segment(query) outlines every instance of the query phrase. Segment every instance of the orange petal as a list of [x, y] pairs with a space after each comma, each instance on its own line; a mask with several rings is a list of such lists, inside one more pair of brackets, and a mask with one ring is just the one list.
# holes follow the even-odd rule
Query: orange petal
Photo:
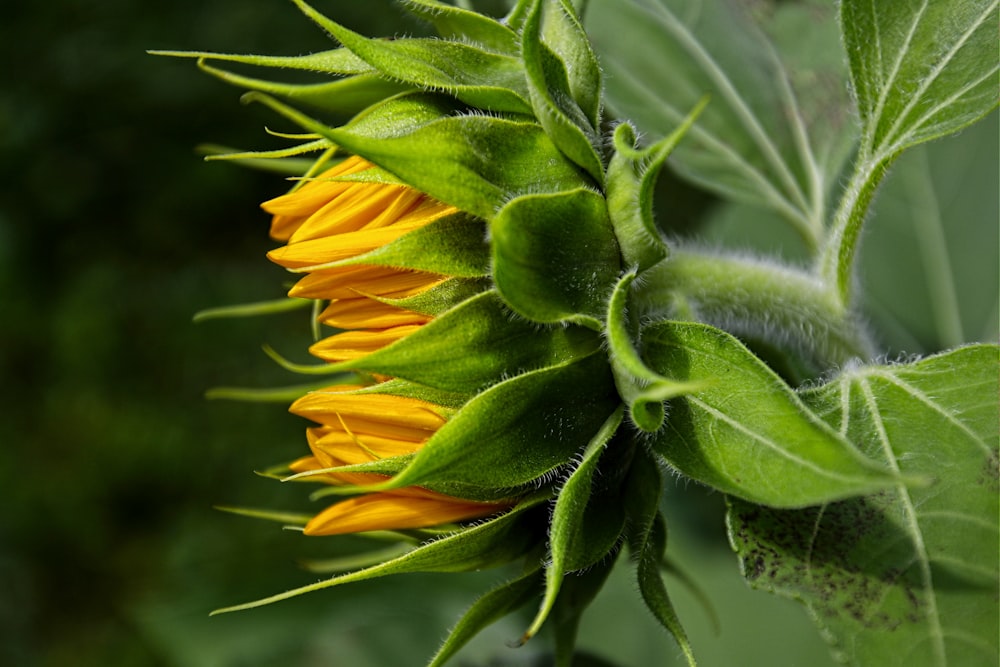
[[396, 530], [434, 526], [487, 516], [505, 509], [508, 505], [465, 501], [438, 494], [428, 497], [415, 497], [389, 493], [376, 493], [348, 499], [337, 503], [319, 513], [308, 522], [304, 530], [305, 535], [330, 535], [380, 530]]
[[360, 331], [350, 331], [329, 337], [311, 346], [309, 351], [315, 356], [329, 362], [343, 361], [360, 358], [389, 345], [403, 338], [419, 329], [421, 325], [404, 325], [382, 330]]
[[442, 276], [430, 273], [372, 266], [350, 266], [318, 270], [303, 277], [289, 292], [289, 296], [302, 298], [337, 299], [357, 297], [359, 293], [375, 296], [383, 296], [403, 292], [416, 294], [436, 285], [445, 280]]
[[362, 184], [352, 184], [351, 188], [331, 199], [305, 221], [289, 239], [290, 243], [366, 229], [380, 228], [406, 222], [405, 217], [426, 198], [423, 194], [406, 186]]
[[325, 204], [350, 188], [354, 184], [349, 182], [338, 182], [331, 179], [369, 169], [372, 165], [361, 158], [352, 156], [287, 194], [280, 196], [262, 204], [262, 208], [273, 215], [270, 235], [277, 240], [286, 240], [312, 215]]
[[384, 426], [401, 427], [413, 432], [422, 432], [424, 438], [444, 424], [445, 420], [436, 410], [435, 405], [416, 399], [385, 394], [351, 394], [340, 391], [314, 391], [296, 400], [289, 409], [292, 413], [331, 427], [328, 432], [343, 430], [341, 426], [342, 420], [350, 426], [350, 422], [355, 421], [359, 424], [358, 430], [351, 428], [352, 432], [380, 433], [379, 431], [367, 430], [364, 424], [371, 423], [380, 428]]
[[363, 297], [353, 299], [338, 299], [329, 304], [319, 316], [319, 322], [338, 329], [385, 328], [411, 324], [425, 324], [433, 317]]
[[280, 247], [267, 253], [268, 258], [280, 265], [290, 269], [305, 268], [352, 258], [388, 244], [408, 232], [420, 226], [416, 223], [394, 225], [386, 228], [367, 229], [313, 239]]

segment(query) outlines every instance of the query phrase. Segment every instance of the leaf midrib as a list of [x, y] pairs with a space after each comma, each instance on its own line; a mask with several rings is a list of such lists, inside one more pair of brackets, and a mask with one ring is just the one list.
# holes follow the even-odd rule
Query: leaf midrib
[[[930, 560], [917, 517], [916, 506], [905, 485], [897, 484], [896, 492], [903, 510], [921, 575], [922, 582], [927, 602], [927, 611], [925, 618], [929, 631], [929, 638], [932, 644], [936, 663], [943, 666], [947, 664], [942, 625], [930, 567]], [[899, 476], [901, 472], [899, 464], [882, 420], [878, 403], [867, 377], [861, 377], [854, 380], [862, 394], [869, 416], [875, 428], [887, 465]], [[850, 391], [850, 386], [845, 386], [844, 391]]]

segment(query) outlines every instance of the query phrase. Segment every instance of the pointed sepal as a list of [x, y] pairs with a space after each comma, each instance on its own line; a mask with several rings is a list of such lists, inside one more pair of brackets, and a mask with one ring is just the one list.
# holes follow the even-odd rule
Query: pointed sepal
[[615, 130], [613, 137], [614, 152], [608, 168], [606, 189], [609, 213], [625, 264], [641, 272], [667, 257], [668, 246], [654, 219], [653, 212], [653, 191], [657, 177], [666, 159], [680, 140], [690, 128], [707, 100], [693, 110], [672, 133], [645, 149], [638, 149], [635, 129], [629, 123], [622, 123]]

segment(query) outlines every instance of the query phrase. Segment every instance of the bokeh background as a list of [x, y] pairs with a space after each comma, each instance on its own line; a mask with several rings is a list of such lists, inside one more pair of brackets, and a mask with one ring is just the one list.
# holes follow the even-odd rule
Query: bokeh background
[[[358, 549], [352, 539], [310, 540], [273, 524], [222, 514], [213, 504], [304, 509], [302, 491], [252, 474], [302, 453], [302, 423], [280, 405], [206, 401], [203, 392], [216, 385], [265, 386], [296, 382], [259, 351], [264, 342], [299, 361], [310, 334], [305, 314], [191, 324], [192, 315], [203, 308], [279, 297], [285, 275], [265, 260], [267, 219], [256, 204], [287, 188], [278, 177], [201, 159], [194, 146], [211, 141], [247, 148], [278, 146], [262, 128], [290, 129], [263, 109], [238, 104], [239, 91], [199, 73], [191, 62], [148, 56], [151, 48], [294, 54], [329, 48], [328, 40], [289, 4], [276, 0], [182, 0], [154, 4], [132, 0], [7, 2], [0, 18], [0, 374], [0, 666], [151, 665], [178, 666], [333, 665], [353, 667], [424, 664], [462, 609], [503, 573], [409, 576], [325, 591], [263, 609], [211, 618], [208, 611], [313, 581], [296, 562]], [[693, 486], [672, 486], [664, 501], [671, 523], [671, 552], [712, 600], [720, 629], [692, 594], [670, 578], [678, 607], [704, 665], [830, 665], [822, 640], [797, 604], [748, 590], [725, 543], [722, 499]], [[583, 623], [581, 664], [680, 664], [675, 646], [641, 607], [626, 567], [618, 570]], [[996, 117], [928, 151], [959, 219], [977, 227], [963, 243], [996, 248]], [[888, 251], [868, 272], [900, 283], [884, 299], [912, 298], [915, 323], [886, 334], [888, 352], [933, 350], [943, 345], [920, 327], [921, 296], [892, 264], [907, 252], [889, 234]], [[457, 665], [544, 665], [545, 643], [514, 650], [505, 646], [525, 628], [526, 618], [512, 616], [475, 640]], [[318, 7], [362, 33], [388, 35], [422, 30], [387, 1], [318, 3]], [[667, 178], [661, 189], [684, 233], [728, 234], [712, 199]], [[970, 268], [979, 291], [972, 338], [994, 337], [997, 267], [976, 256]], [[905, 190], [887, 190], [886, 205], [906, 201]], [[773, 248], [778, 241], [758, 235], [752, 243]]]

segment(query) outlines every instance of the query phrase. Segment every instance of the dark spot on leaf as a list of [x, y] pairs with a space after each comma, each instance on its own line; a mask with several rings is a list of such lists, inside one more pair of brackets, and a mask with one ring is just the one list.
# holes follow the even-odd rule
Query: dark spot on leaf
[[977, 480], [977, 484], [987, 488], [993, 493], [1000, 493], [1000, 458], [996, 450], [990, 450], [989, 454], [984, 461], [982, 469]]
[[869, 629], [890, 630], [904, 623], [920, 622], [926, 611], [925, 597], [916, 565], [902, 571], [897, 564], [915, 562], [913, 542], [896, 522], [895, 515], [888, 511], [896, 498], [887, 492], [862, 499], [854, 499], [824, 506], [793, 510], [774, 510], [731, 499], [730, 506], [734, 546], [743, 559], [745, 575], [754, 587], [805, 600], [821, 618], [847, 620]]

